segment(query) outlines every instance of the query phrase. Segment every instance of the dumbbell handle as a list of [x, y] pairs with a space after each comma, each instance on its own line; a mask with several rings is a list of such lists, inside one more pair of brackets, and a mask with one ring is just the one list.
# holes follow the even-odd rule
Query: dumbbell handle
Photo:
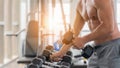
[[77, 58], [82, 57], [82, 55], [76, 55], [73, 57]]
[[74, 38], [73, 36], [73, 32], [69, 31], [65, 33], [62, 40], [62, 43], [67, 45], [71, 43]]

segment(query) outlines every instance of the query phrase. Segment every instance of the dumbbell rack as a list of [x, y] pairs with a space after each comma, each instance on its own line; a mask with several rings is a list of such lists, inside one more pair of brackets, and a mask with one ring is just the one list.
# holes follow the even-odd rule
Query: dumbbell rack
[[[37, 67], [40, 68], [63, 68], [62, 65], [57, 65], [57, 64], [53, 62], [49, 62], [45, 61], [44, 64], [43, 62], [41, 67]], [[18, 63], [27, 65], [26, 68], [29, 68], [29, 65], [34, 63], [32, 61], [35, 59], [33, 58], [22, 58], [18, 60]], [[64, 67], [67, 68], [69, 67]]]

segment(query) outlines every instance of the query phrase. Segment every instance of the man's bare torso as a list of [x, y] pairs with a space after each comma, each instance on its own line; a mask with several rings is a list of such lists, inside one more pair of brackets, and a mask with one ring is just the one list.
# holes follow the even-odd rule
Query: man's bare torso
[[[78, 7], [80, 8], [77, 8], [80, 14], [84, 20], [86, 22], [87, 22], [91, 31], [91, 32], [95, 30], [100, 24], [101, 23], [98, 18], [99, 16], [97, 14], [97, 10], [95, 6], [95, 2], [94, 1], [96, 0], [80, 0], [79, 5]], [[117, 24], [115, 20], [115, 17], [113, 20], [114, 30], [111, 34], [105, 35], [100, 37], [99, 39], [95, 40], [94, 40], [96, 44], [98, 44], [108, 41], [118, 38], [120, 38], [120, 34], [118, 29]], [[111, 7], [113, 10], [114, 13], [113, 3], [112, 1], [111, 3]], [[111, 1], [113, 0], [109, 0]], [[108, 23], [109, 25], [109, 22]]]

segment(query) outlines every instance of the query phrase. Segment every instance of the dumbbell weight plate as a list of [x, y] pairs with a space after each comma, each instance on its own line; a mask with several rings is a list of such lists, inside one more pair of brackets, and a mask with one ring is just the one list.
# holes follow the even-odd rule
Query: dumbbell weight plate
[[41, 67], [42, 67], [42, 63], [43, 63], [42, 59], [38, 58], [34, 58], [32, 61], [33, 64], [38, 66]]
[[34, 64], [29, 64], [27, 68], [39, 68], [39, 66]]

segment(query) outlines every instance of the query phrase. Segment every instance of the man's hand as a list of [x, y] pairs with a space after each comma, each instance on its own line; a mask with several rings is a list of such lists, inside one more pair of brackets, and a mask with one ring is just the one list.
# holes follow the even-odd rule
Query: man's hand
[[68, 45], [63, 45], [60, 50], [61, 51], [59, 51], [55, 53], [54, 53], [50, 56], [51, 60], [56, 61], [60, 61], [63, 56], [68, 52], [72, 45], [72, 43]]
[[85, 43], [86, 42], [82, 39], [84, 38], [79, 37], [76, 37], [73, 41], [73, 48], [78, 49], [80, 49], [84, 47]]
[[52, 61], [56, 61], [56, 62], [60, 61], [63, 56], [60, 52], [57, 52], [53, 54], [50, 56], [50, 58]]

